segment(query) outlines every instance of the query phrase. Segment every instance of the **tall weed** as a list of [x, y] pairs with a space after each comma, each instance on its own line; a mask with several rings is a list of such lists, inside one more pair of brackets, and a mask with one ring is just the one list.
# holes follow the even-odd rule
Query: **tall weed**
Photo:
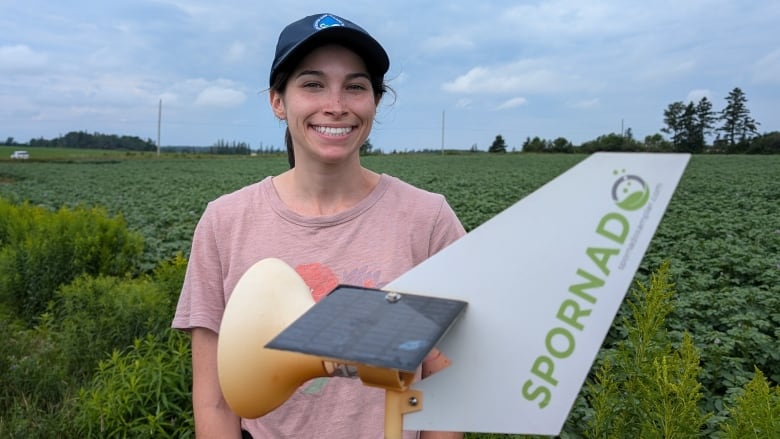
[[756, 369], [753, 379], [747, 383], [744, 389], [736, 399], [734, 406], [729, 410], [730, 418], [722, 426], [723, 437], [728, 439], [767, 438], [780, 436], [780, 386], [771, 387], [767, 379], [760, 370]]
[[192, 377], [188, 335], [169, 329], [162, 335], [149, 335], [135, 341], [130, 349], [122, 353], [115, 351], [108, 359], [101, 361], [98, 369], [91, 381], [79, 394], [72, 430], [83, 438], [122, 438], [131, 437], [140, 439], [177, 438], [184, 439], [194, 437], [190, 384]]
[[0, 293], [0, 300], [16, 312], [18, 316], [30, 324], [44, 311], [57, 288], [83, 274], [98, 275], [123, 275], [135, 270], [143, 249], [143, 238], [136, 233], [130, 232], [121, 216], [109, 217], [104, 209], [79, 207], [72, 209], [64, 207], [55, 212], [26, 203], [15, 206], [0, 198]]
[[603, 364], [595, 371], [595, 377], [589, 384], [589, 398], [593, 411], [586, 433], [588, 438], [691, 438], [698, 437], [709, 415], [700, 410], [699, 403], [703, 396], [698, 378], [701, 372], [698, 353], [690, 336], [685, 334], [679, 347], [674, 348], [665, 329], [665, 320], [673, 308], [671, 299], [674, 293], [674, 287], [669, 278], [669, 266], [666, 262], [650, 278], [649, 285], [641, 284], [633, 291], [627, 303], [631, 314], [622, 322], [628, 335], [624, 340], [617, 342], [613, 350], [606, 352]]

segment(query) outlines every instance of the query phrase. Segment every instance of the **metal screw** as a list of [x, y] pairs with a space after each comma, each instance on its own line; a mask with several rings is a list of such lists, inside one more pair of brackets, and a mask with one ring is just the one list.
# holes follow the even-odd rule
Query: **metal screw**
[[409, 398], [408, 402], [410, 406], [417, 406], [418, 402], [417, 398], [413, 396]]
[[388, 292], [385, 297], [386, 301], [390, 303], [394, 303], [399, 301], [401, 298], [401, 294], [396, 292]]

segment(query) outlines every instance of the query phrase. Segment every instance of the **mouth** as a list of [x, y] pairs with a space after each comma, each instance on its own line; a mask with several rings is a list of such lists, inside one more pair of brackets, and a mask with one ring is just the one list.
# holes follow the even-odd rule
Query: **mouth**
[[349, 134], [353, 131], [354, 127], [350, 126], [348, 127], [337, 127], [317, 126], [313, 126], [313, 129], [319, 133], [326, 136], [337, 137], [344, 136]]

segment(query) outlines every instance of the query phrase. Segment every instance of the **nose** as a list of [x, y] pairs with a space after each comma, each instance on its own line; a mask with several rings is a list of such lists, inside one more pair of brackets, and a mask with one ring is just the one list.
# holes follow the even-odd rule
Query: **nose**
[[347, 114], [348, 110], [344, 103], [344, 98], [343, 94], [339, 91], [335, 90], [327, 94], [326, 102], [323, 109], [326, 114], [331, 115], [337, 117], [341, 117]]

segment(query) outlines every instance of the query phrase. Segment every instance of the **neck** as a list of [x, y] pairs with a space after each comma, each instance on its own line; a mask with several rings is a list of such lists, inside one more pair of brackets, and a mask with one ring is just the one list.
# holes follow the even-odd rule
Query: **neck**
[[302, 215], [313, 216], [333, 215], [353, 207], [370, 194], [379, 180], [379, 175], [358, 165], [347, 167], [342, 166], [326, 167], [320, 167], [316, 169], [306, 169], [305, 165], [296, 165], [296, 167], [274, 178], [274, 184], [281, 199], [290, 209]]

